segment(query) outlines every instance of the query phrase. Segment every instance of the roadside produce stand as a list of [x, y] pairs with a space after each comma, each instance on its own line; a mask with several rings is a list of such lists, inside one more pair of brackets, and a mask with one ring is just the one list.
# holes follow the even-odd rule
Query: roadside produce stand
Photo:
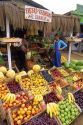
[[[18, 73], [18, 74], [11, 70], [7, 71], [0, 67], [0, 71], [4, 72], [4, 73], [3, 77], [0, 77], [0, 110], [2, 122], [4, 125], [4, 120], [7, 120], [7, 124], [14, 125], [29, 125], [33, 124], [34, 125], [38, 124], [43, 125], [69, 125], [80, 115], [83, 110], [83, 100], [82, 96], [83, 88], [83, 73], [81, 72], [73, 72], [64, 68], [59, 68], [43, 69], [38, 65], [34, 65], [32, 70], [28, 71], [28, 74], [24, 71]], [[68, 77], [72, 76], [73, 75], [72, 79], [73, 80], [69, 81]], [[55, 107], [53, 111], [53, 107], [50, 106], [54, 105]], [[72, 95], [72, 99], [71, 101], [71, 96], [69, 95]], [[54, 110], [57, 111], [53, 113]], [[75, 87], [78, 86], [80, 83], [79, 87]], [[74, 99], [75, 96], [76, 102]]]

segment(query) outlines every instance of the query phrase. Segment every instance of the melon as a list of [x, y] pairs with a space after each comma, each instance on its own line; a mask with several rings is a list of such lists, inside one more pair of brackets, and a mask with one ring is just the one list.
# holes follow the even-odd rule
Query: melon
[[69, 63], [65, 62], [67, 63], [64, 63], [65, 68], [69, 68]]
[[33, 70], [29, 70], [27, 74], [28, 74], [29, 78], [34, 72]]
[[11, 69], [7, 71], [6, 76], [9, 78], [14, 79], [15, 77], [15, 71]]
[[24, 76], [28, 74], [24, 71], [22, 71], [18, 74], [21, 76]]
[[5, 75], [7, 72], [7, 71], [6, 67], [2, 66], [0, 68], [0, 72], [4, 73]]
[[33, 68], [34, 73], [35, 72], [39, 72], [41, 69], [42, 68], [38, 65], [34, 65]]

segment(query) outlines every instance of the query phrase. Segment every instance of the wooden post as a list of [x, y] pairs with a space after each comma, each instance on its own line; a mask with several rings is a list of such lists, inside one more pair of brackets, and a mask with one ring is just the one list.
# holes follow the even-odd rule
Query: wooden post
[[[12, 69], [11, 56], [11, 49], [10, 48], [11, 44], [9, 44], [11, 43], [7, 44], [7, 48], [8, 56], [8, 63], [9, 69]], [[6, 37], [9, 38], [10, 38], [10, 31], [9, 20], [7, 16], [6, 19]]]

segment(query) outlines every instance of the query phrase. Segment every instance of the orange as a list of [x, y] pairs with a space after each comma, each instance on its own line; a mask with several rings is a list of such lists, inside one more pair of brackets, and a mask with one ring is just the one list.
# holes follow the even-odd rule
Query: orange
[[25, 106], [25, 104], [22, 104], [21, 107], [24, 108]]
[[27, 117], [26, 118], [25, 116], [24, 121], [27, 121]]
[[19, 119], [21, 119], [22, 121], [23, 117], [22, 114], [21, 116], [20, 114]]
[[31, 113], [31, 111], [29, 109], [26, 113], [28, 114], [26, 115], [30, 115]]
[[18, 120], [17, 116], [14, 120], [14, 121], [18, 121]]
[[22, 109], [26, 112], [28, 109], [26, 108]]
[[32, 111], [33, 116], [36, 112], [33, 108]]
[[18, 120], [17, 123], [19, 125], [21, 124], [21, 120]]
[[28, 110], [31, 110], [32, 108], [32, 106], [30, 106], [29, 105]]
[[12, 116], [14, 120], [16, 117], [16, 115], [14, 114]]
[[31, 116], [29, 115], [28, 114], [27, 119], [30, 119]]
[[23, 110], [24, 111], [20, 111], [20, 113], [21, 115], [25, 114], [25, 111]]
[[38, 108], [35, 109], [37, 113], [39, 110]]

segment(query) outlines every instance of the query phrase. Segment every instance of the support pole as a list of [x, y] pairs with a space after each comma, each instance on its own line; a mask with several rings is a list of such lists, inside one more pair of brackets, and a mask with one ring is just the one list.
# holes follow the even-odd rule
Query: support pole
[[70, 63], [71, 59], [71, 53], [72, 43], [69, 43], [69, 48], [68, 59], [68, 63]]
[[[7, 43], [7, 47], [8, 57], [8, 63], [9, 69], [12, 69], [11, 58], [11, 52], [10, 45], [11, 47], [10, 42], [8, 45]], [[10, 31], [9, 20], [7, 16], [6, 19], [6, 37], [9, 38], [10, 38]]]

